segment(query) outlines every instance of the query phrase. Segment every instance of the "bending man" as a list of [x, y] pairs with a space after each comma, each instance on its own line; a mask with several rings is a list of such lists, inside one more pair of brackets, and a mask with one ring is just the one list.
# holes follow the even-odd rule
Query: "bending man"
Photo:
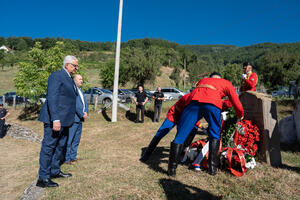
[[218, 154], [220, 142], [221, 117], [222, 101], [222, 97], [228, 96], [230, 101], [232, 104], [238, 117], [243, 119], [244, 113], [242, 105], [233, 86], [231, 82], [221, 78], [220, 74], [215, 72], [210, 75], [210, 78], [204, 78], [200, 80], [197, 84], [196, 88], [192, 91], [191, 96], [191, 103], [185, 107], [177, 126], [177, 133], [175, 138], [171, 145], [169, 157], [168, 172], [169, 176], [175, 176], [176, 172], [177, 164], [179, 160], [180, 154], [182, 150], [184, 141], [190, 133], [194, 126], [197, 121], [204, 117], [207, 122], [208, 122], [209, 126], [208, 133], [209, 131], [209, 173], [214, 176], [216, 173], [218, 162]]
[[[183, 111], [185, 106], [189, 104], [191, 100], [190, 96], [190, 92], [179, 99], [169, 110], [167, 114], [167, 116], [165, 120], [148, 146], [146, 150], [140, 159], [143, 162], [147, 161], [154, 150], [162, 138], [169, 133], [178, 122]], [[200, 125], [200, 122], [197, 122], [196, 126], [192, 129], [192, 133], [189, 135], [191, 135], [186, 141], [186, 146], [190, 144], [190, 143], [193, 139], [197, 131], [197, 128], [202, 125]]]

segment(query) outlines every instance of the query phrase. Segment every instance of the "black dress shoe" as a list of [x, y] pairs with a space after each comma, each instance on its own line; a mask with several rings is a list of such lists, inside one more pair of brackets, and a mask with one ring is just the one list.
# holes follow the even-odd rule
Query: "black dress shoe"
[[58, 187], [59, 185], [51, 180], [52, 179], [42, 179], [41, 181], [39, 178], [36, 184], [36, 186], [44, 188], [47, 187]]
[[56, 175], [51, 175], [51, 178], [68, 178], [72, 176], [72, 174], [70, 173], [64, 173], [61, 171]]

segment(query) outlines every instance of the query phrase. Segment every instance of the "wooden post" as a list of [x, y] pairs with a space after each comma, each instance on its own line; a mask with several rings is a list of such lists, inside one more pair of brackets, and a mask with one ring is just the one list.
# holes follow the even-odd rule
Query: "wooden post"
[[98, 99], [99, 95], [97, 93], [95, 97], [94, 109], [95, 113], [97, 110]]
[[27, 98], [23, 97], [23, 106], [25, 109], [26, 105], [26, 99]]
[[16, 110], [16, 95], [14, 95], [13, 98], [13, 109]]
[[3, 95], [3, 104], [5, 107], [5, 95]]

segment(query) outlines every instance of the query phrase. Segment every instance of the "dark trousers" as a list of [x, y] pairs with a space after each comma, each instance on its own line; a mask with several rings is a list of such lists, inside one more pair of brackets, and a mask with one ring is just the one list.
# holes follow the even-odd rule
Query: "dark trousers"
[[0, 138], [1, 138], [5, 136], [5, 120], [0, 120]]
[[137, 105], [136, 108], [136, 115], [137, 113], [136, 121], [139, 121], [139, 114], [141, 111], [141, 121], [144, 122], [144, 112], [145, 110], [144, 105]]
[[155, 104], [154, 107], [154, 115], [153, 122], [157, 121], [158, 122], [160, 118], [161, 111], [162, 107], [162, 104]]
[[50, 178], [51, 175], [55, 175], [59, 173], [60, 171], [60, 162], [64, 156], [65, 146], [66, 148], [67, 139], [69, 131], [69, 127], [61, 127], [61, 130], [58, 132], [54, 132], [52, 129], [52, 125], [50, 124], [44, 124], [44, 137], [42, 143], [39, 164], [40, 162], [39, 175], [39, 179], [43, 179]]

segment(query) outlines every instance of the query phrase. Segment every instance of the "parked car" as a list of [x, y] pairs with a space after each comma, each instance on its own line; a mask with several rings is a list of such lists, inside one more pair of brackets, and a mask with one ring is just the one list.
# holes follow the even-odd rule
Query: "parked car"
[[107, 104], [111, 104], [112, 102], [113, 96], [111, 91], [105, 89], [94, 87], [93, 87], [88, 90], [84, 92], [84, 94], [89, 105], [90, 104], [95, 104], [95, 98], [97, 94], [98, 96], [98, 104], [103, 104], [103, 105]]
[[[131, 103], [131, 93], [129, 93], [124, 89], [119, 89], [118, 92], [118, 96], [121, 102], [124, 103]], [[112, 92], [113, 92], [113, 90], [109, 90]]]
[[289, 95], [289, 88], [284, 86], [282, 86], [278, 88], [279, 89], [272, 92], [272, 97], [288, 97]]
[[135, 95], [133, 92], [127, 89], [120, 89], [121, 91], [130, 96], [130, 98], [133, 98]]
[[15, 94], [17, 93], [15, 92], [7, 92], [9, 93], [5, 93], [5, 103], [9, 104], [7, 105], [12, 105], [13, 103], [14, 96], [16, 96], [16, 104], [20, 104], [25, 102], [29, 102], [29, 98], [26, 98], [25, 96], [25, 98]]
[[272, 92], [272, 97], [288, 97], [289, 96], [289, 92], [284, 90], [276, 90]]
[[179, 99], [187, 93], [183, 92], [180, 90], [176, 88], [161, 88], [162, 93], [163, 92], [166, 99], [167, 100]]

